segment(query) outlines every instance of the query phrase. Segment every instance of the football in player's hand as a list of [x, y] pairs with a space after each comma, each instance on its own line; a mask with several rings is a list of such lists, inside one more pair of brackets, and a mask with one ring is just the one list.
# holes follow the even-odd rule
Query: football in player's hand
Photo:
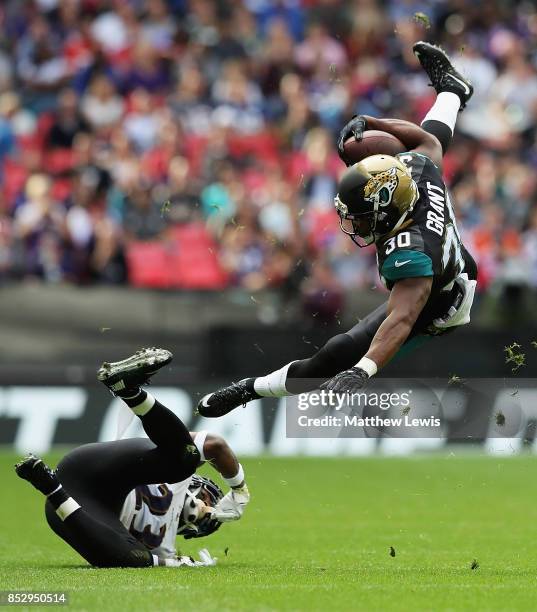
[[363, 133], [363, 139], [357, 142], [353, 135], [344, 143], [344, 148], [347, 159], [352, 163], [356, 163], [369, 156], [378, 154], [393, 155], [404, 152], [406, 149], [402, 142], [396, 137], [386, 132], [375, 130], [368, 130]]

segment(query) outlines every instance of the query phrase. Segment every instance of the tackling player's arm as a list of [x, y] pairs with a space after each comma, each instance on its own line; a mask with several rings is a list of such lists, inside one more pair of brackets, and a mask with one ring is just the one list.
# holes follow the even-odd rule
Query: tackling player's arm
[[[240, 464], [235, 454], [224, 438], [215, 434], [207, 433], [205, 439], [203, 446], [203, 456], [205, 460], [211, 463], [212, 467], [218, 471], [224, 479], [231, 479], [237, 475], [240, 471]], [[193, 439], [197, 436], [197, 432], [190, 432]], [[239, 487], [244, 484], [244, 477], [243, 480], [235, 486]]]
[[[215, 470], [219, 472], [231, 489], [217, 504], [213, 511], [213, 517], [222, 522], [237, 520], [241, 518], [245, 508], [251, 499], [245, 480], [244, 471], [235, 454], [224, 438], [214, 434], [207, 433], [203, 445], [202, 460], [208, 461]], [[191, 432], [192, 440], [197, 436], [197, 432]]]
[[442, 147], [440, 142], [436, 137], [415, 124], [404, 120], [388, 118], [381, 119], [365, 115], [359, 115], [350, 120], [341, 131], [338, 143], [338, 151], [341, 158], [346, 164], [343, 147], [344, 143], [350, 136], [354, 136], [357, 141], [361, 140], [364, 131], [371, 130], [377, 130], [387, 132], [398, 138], [405, 146], [408, 151], [422, 154], [428, 156], [441, 170], [442, 166]]

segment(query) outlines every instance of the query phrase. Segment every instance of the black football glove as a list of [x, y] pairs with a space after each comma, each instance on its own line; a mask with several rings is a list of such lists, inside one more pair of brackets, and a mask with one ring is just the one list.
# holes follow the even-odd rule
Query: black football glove
[[367, 130], [367, 122], [364, 116], [360, 115], [354, 115], [349, 122], [347, 122], [340, 132], [337, 143], [338, 154], [344, 163], [348, 166], [352, 165], [352, 162], [346, 158], [344, 147], [345, 142], [352, 136], [354, 136], [355, 140], [359, 142], [363, 137], [363, 132]]
[[332, 391], [336, 393], [340, 393], [347, 392], [351, 394], [355, 393], [364, 387], [369, 377], [367, 373], [361, 368], [357, 367], [353, 367], [338, 374], [324, 383], [319, 387], [323, 390]]

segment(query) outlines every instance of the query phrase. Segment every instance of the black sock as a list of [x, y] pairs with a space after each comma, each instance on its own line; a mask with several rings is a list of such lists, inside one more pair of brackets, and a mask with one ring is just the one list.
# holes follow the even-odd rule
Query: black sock
[[147, 397], [146, 391], [139, 387], [138, 388], [130, 389], [127, 388], [115, 394], [122, 399], [128, 406], [132, 408], [137, 406], [143, 402]]
[[52, 493], [47, 496], [48, 499], [53, 506], [54, 510], [57, 510], [59, 506], [69, 499], [69, 495], [68, 495], [60, 484], [60, 487]]
[[254, 386], [254, 383], [256, 379], [255, 377], [251, 377], [253, 378], [248, 378], [244, 380], [242, 384], [243, 384], [246, 389], [253, 394], [258, 398], [262, 397], [256, 393]]
[[421, 126], [424, 130], [433, 135], [438, 139], [442, 147], [442, 152], [445, 153], [449, 146], [453, 137], [452, 131], [448, 125], [440, 121], [432, 119], [433, 120], [427, 120], [422, 123]]

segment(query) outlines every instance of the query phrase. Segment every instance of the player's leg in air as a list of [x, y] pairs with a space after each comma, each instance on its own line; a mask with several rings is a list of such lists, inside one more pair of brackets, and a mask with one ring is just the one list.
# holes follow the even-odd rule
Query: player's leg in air
[[[326, 390], [354, 392], [397, 354], [403, 354], [426, 339], [468, 322], [477, 272], [475, 263], [460, 241], [449, 197], [440, 173], [442, 156], [451, 142], [458, 112], [463, 109], [473, 93], [473, 87], [452, 65], [447, 55], [439, 48], [424, 41], [414, 44], [414, 51], [437, 93], [437, 98], [420, 127], [407, 121], [359, 116], [353, 118], [341, 131], [338, 143], [339, 156], [350, 167], [340, 181], [336, 203], [342, 229], [360, 246], [375, 244], [379, 258], [379, 274], [390, 292], [389, 300], [371, 313], [350, 330], [332, 338], [310, 358], [292, 362], [264, 376], [245, 379], [203, 397], [198, 404], [199, 414], [209, 417], [222, 416], [237, 407], [260, 397], [282, 397], [313, 390], [321, 379]], [[376, 155], [354, 164], [345, 158], [343, 143], [352, 135], [359, 141], [367, 128], [393, 133], [404, 145], [408, 152], [395, 157]], [[449, 252], [442, 251], [446, 244], [450, 247]]]
[[[179, 525], [185, 522], [189, 532], [180, 534], [186, 537], [197, 537], [214, 532], [227, 517], [212, 515], [222, 496], [220, 489], [208, 479], [197, 477], [196, 486], [189, 486], [190, 480], [202, 459], [213, 459], [207, 451], [206, 432], [196, 434], [196, 441], [180, 419], [141, 388], [161, 368], [171, 361], [172, 353], [162, 349], [143, 349], [127, 359], [114, 363], [104, 363], [97, 376], [114, 394], [122, 399], [140, 419], [149, 439], [129, 439], [85, 445], [73, 450], [64, 457], [56, 470], [52, 470], [38, 457], [31, 455], [15, 466], [17, 474], [28, 481], [46, 497], [45, 515], [52, 529], [92, 565], [102, 567], [148, 567], [156, 565], [194, 565], [186, 558], [176, 559], [173, 545]], [[219, 452], [222, 457], [216, 468], [234, 486], [244, 485], [244, 474], [231, 450], [224, 444], [228, 453]], [[157, 483], [185, 483], [183, 487], [165, 486], [153, 496], [149, 487], [142, 487], [142, 491], [133, 491], [138, 487]], [[133, 530], [144, 509], [142, 502], [146, 504], [151, 515], [148, 526], [140, 523], [140, 532]], [[133, 510], [126, 526], [121, 520], [129, 493], [132, 498]], [[165, 555], [153, 554], [166, 544]], [[196, 564], [211, 564], [210, 558]], [[164, 533], [172, 527], [176, 531], [168, 534]], [[156, 525], [157, 534], [149, 528]], [[197, 498], [189, 493], [194, 488]], [[236, 513], [228, 520], [239, 518]], [[227, 509], [233, 514], [235, 507]]]

